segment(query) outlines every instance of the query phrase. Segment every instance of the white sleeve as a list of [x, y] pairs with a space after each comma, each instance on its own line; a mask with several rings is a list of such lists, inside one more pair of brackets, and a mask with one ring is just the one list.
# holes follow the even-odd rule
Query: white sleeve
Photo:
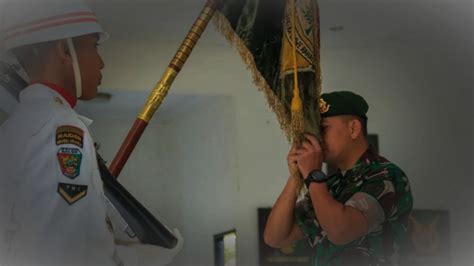
[[85, 126], [76, 120], [65, 117], [58, 117], [46, 125], [24, 145], [27, 151], [22, 182], [19, 186], [15, 196], [15, 209], [12, 218], [19, 226], [11, 243], [11, 261], [18, 265], [62, 265], [66, 264], [87, 265], [116, 265], [113, 260], [114, 248], [113, 236], [108, 230], [105, 222], [106, 210], [102, 196], [102, 187], [101, 180], [93, 177], [92, 173], [94, 169], [93, 142]]

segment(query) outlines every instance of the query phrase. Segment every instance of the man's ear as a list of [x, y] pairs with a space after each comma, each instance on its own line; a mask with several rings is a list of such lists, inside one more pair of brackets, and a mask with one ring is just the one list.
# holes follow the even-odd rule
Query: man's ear
[[57, 41], [57, 42], [55, 46], [56, 53], [58, 54], [61, 61], [68, 65], [72, 65], [72, 58], [70, 52], [69, 47], [66, 40], [64, 39]]
[[350, 122], [351, 138], [354, 140], [358, 138], [362, 132], [362, 126], [361, 122], [357, 119], [352, 119]]

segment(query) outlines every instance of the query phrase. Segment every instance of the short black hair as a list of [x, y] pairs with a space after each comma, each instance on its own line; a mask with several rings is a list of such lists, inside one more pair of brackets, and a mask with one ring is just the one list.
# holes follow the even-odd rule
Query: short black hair
[[41, 43], [26, 45], [14, 48], [11, 51], [19, 63], [29, 75], [38, 65], [44, 63], [45, 55], [47, 50], [51, 48], [57, 41], [50, 41]]
[[359, 121], [361, 125], [361, 130], [363, 135], [367, 140], [368, 135], [367, 118], [359, 117], [361, 116], [351, 115], [346, 115], [346, 118], [349, 120], [357, 120]]
[[40, 51], [42, 47], [42, 46], [38, 44], [33, 44], [35, 45], [27, 45], [19, 47], [17, 47], [11, 50], [12, 54], [14, 55], [18, 62], [29, 75], [33, 69], [34, 69], [36, 64], [40, 61], [42, 56], [41, 57]]

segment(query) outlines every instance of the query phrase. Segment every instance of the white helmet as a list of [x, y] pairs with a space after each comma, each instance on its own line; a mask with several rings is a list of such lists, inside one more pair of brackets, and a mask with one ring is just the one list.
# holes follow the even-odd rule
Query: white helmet
[[73, 60], [76, 83], [76, 93], [78, 98], [82, 95], [80, 73], [74, 47], [70, 38], [93, 33], [99, 33], [99, 41], [103, 41], [109, 37], [99, 24], [96, 16], [82, 0], [8, 0], [1, 6], [0, 31], [0, 42], [4, 51], [10, 51], [11, 49], [25, 45], [57, 40], [67, 39]]

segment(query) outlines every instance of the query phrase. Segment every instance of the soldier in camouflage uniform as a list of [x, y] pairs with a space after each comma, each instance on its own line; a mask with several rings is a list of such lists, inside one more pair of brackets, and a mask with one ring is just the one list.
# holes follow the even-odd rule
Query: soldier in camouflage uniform
[[[314, 265], [340, 266], [345, 265], [398, 265], [405, 241], [409, 214], [412, 208], [413, 201], [408, 180], [404, 172], [394, 164], [374, 152], [369, 146], [367, 140], [367, 117], [368, 105], [362, 97], [351, 92], [343, 91], [321, 95], [320, 109], [322, 120], [322, 146], [314, 136], [308, 135], [301, 149], [292, 148], [288, 156], [289, 167], [297, 167], [305, 178], [305, 182], [308, 192], [303, 199], [297, 202], [296, 192], [297, 182], [291, 176], [274, 206], [268, 220], [264, 235], [266, 243], [274, 247], [281, 247], [303, 238], [307, 238], [314, 249]], [[339, 168], [338, 172], [328, 177], [321, 171], [322, 160]]]

